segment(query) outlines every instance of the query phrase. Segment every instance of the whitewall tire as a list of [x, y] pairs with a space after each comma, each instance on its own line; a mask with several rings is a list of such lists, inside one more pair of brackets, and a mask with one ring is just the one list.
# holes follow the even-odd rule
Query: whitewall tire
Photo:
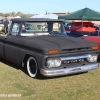
[[32, 77], [32, 78], [37, 76], [37, 74], [38, 68], [37, 63], [35, 58], [31, 56], [31, 57], [28, 58], [27, 63], [27, 71], [30, 77]]

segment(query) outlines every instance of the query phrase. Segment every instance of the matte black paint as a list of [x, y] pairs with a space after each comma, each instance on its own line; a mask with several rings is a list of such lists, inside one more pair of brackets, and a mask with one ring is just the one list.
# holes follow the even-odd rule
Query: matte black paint
[[[96, 46], [97, 44], [92, 42], [75, 38], [70, 37], [65, 35], [53, 35], [32, 37], [28, 37], [18, 36], [20, 35], [16, 36], [13, 36], [9, 34], [6, 37], [0, 36], [0, 57], [4, 58], [9, 61], [18, 65], [21, 66], [22, 62], [24, 59], [25, 55], [30, 55], [35, 57], [38, 63], [39, 68], [41, 68], [45, 66], [45, 58], [50, 57], [59, 57], [76, 55], [80, 54], [84, 54], [98, 52], [96, 49], [96, 51], [90, 50], [79, 52], [74, 52], [74, 51], [70, 53], [71, 52], [67, 53], [62, 53], [61, 51], [65, 49], [70, 49], [81, 48], [85, 48], [90, 47], [91, 49], [91, 46]], [[61, 20], [45, 19], [33, 19], [35, 18], [29, 19], [20, 18], [16, 19], [12, 19], [13, 22], [17, 22], [30, 21], [58, 21], [62, 22]], [[52, 50], [53, 49], [57, 49], [60, 51], [56, 54], [51, 54], [53, 55], [48, 54], [48, 50]]]

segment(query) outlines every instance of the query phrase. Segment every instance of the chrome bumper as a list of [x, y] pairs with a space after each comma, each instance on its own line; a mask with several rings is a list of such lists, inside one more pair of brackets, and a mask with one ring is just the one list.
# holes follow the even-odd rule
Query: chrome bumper
[[47, 77], [58, 76], [64, 75], [73, 74], [77, 73], [84, 72], [97, 68], [98, 68], [98, 63], [94, 63], [96, 64], [93, 64], [81, 66], [70, 68], [56, 69], [51, 69], [53, 70], [49, 69], [41, 69], [40, 72], [42, 75]]

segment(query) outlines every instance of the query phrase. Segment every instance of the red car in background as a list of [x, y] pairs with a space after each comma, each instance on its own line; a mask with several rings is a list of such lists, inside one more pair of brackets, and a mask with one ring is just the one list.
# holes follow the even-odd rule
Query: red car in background
[[[97, 43], [99, 48], [98, 48], [100, 52], [100, 36], [84, 36], [79, 38], [82, 39], [90, 41]], [[100, 54], [99, 52], [98, 61], [99, 63], [100, 61]]]
[[65, 28], [66, 32], [76, 32], [80, 33], [81, 31], [81, 33], [88, 32], [96, 32], [96, 28], [95, 28], [93, 23], [91, 22], [74, 22], [67, 24]]

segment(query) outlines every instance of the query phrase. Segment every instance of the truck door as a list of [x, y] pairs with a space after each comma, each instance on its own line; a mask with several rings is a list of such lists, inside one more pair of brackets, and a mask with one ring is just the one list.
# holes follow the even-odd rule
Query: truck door
[[5, 36], [0, 36], [0, 57], [3, 58], [4, 58], [4, 46]]
[[20, 24], [18, 23], [14, 23], [13, 22], [12, 27], [9, 34], [5, 39], [5, 47], [4, 45], [5, 54], [4, 54], [6, 59], [9, 61], [14, 63], [18, 65], [19, 64], [18, 55], [19, 51], [19, 47], [20, 37], [18, 36]]

